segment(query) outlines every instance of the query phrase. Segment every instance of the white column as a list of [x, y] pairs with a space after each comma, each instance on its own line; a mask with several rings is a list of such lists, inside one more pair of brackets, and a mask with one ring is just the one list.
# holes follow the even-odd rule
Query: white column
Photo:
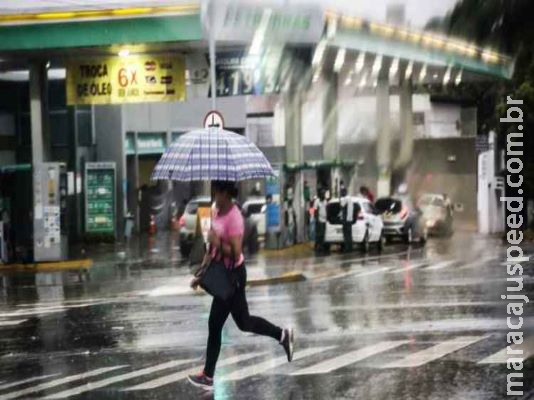
[[412, 89], [412, 85], [411, 80], [402, 80], [399, 86], [400, 118], [400, 126], [401, 132], [399, 156], [395, 163], [395, 167], [399, 168], [403, 168], [407, 167], [413, 155], [414, 141], [413, 116]]
[[378, 79], [376, 91], [376, 116], [377, 138], [377, 160], [378, 170], [377, 197], [387, 196], [390, 194], [391, 172], [391, 151], [390, 114], [389, 87], [389, 82], [387, 77]]
[[32, 160], [33, 165], [50, 160], [50, 142], [48, 132], [47, 89], [47, 69], [45, 63], [33, 63], [30, 67], [30, 74], [29, 81], [31, 132]]
[[[302, 121], [302, 113], [303, 93], [296, 87], [284, 96], [284, 129], [285, 137], [286, 163], [294, 163], [301, 164], [303, 160]], [[295, 174], [295, 182], [293, 188], [293, 206], [297, 216], [297, 242], [302, 242], [304, 239], [304, 218], [305, 206], [303, 200], [303, 175], [300, 171]], [[281, 204], [283, 211], [285, 204]]]

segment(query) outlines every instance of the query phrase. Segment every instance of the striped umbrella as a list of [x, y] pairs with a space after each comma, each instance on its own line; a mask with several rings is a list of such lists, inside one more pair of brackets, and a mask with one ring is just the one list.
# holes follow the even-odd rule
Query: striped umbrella
[[209, 180], [238, 181], [268, 177], [274, 175], [272, 167], [261, 151], [245, 137], [232, 132], [214, 128], [191, 131], [183, 135], [166, 150], [157, 164], [152, 174], [151, 180], [202, 181]]

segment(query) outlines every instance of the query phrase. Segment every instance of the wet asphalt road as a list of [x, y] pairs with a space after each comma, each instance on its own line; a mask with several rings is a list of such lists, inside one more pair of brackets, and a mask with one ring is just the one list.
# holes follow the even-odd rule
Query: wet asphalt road
[[[499, 240], [460, 232], [449, 239], [432, 239], [426, 247], [391, 245], [382, 253], [336, 255], [315, 258], [306, 248], [256, 256], [248, 260], [249, 279], [259, 279], [299, 271], [306, 279], [300, 282], [252, 287], [247, 291], [251, 313], [260, 315], [281, 326], [293, 326], [298, 334], [295, 361], [288, 365], [281, 347], [270, 339], [241, 333], [230, 318], [226, 325], [213, 396], [190, 386], [183, 377], [201, 368], [206, 338], [210, 297], [189, 290], [189, 269], [180, 258], [174, 237], [164, 236], [147, 244], [144, 238], [122, 254], [110, 246], [87, 250], [97, 263], [88, 271], [29, 274], [5, 274], [0, 276], [0, 400], [20, 398], [127, 399], [404, 399], [506, 399], [506, 364], [501, 352], [506, 348], [506, 307], [499, 295], [506, 293], [506, 267], [502, 264], [504, 249]], [[524, 326], [527, 356], [534, 351], [534, 320], [528, 306]], [[525, 362], [524, 400], [533, 396], [533, 362], [531, 357]], [[533, 298], [533, 263], [524, 264], [525, 292]]]

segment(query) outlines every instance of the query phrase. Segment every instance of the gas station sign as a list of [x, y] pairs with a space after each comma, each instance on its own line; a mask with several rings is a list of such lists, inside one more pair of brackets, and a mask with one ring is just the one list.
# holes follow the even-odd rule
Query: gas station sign
[[115, 224], [116, 220], [115, 209], [115, 192], [116, 166], [114, 162], [92, 162], [85, 164], [85, 232], [91, 234], [104, 234], [115, 235]]
[[139, 56], [81, 59], [74, 59], [67, 62], [66, 88], [68, 105], [92, 104], [113, 104], [147, 102], [172, 101], [185, 100], [185, 59], [181, 56], [159, 55], [155, 56], [143, 55]]

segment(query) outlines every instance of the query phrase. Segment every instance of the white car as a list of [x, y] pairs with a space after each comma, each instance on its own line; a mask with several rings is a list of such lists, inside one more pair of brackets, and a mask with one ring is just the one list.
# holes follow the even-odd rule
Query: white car
[[188, 257], [191, 252], [197, 231], [197, 211], [199, 207], [211, 207], [212, 199], [208, 196], [202, 196], [200, 197], [196, 197], [189, 201], [182, 216], [179, 221], [180, 252], [183, 257]]
[[[354, 216], [352, 228], [352, 237], [353, 243], [359, 244], [362, 251], [368, 251], [370, 243], [376, 244], [381, 250], [385, 243], [385, 238], [383, 234], [383, 223], [382, 219], [378, 214], [373, 205], [368, 199], [361, 197], [352, 197], [354, 208]], [[325, 243], [329, 245], [338, 244], [342, 245], [344, 241], [342, 225], [342, 210], [339, 199], [332, 199], [327, 206], [327, 219], [325, 237]]]
[[256, 226], [259, 237], [264, 237], [266, 232], [266, 200], [262, 197], [250, 197], [242, 204], [242, 211], [244, 216], [252, 221]]

